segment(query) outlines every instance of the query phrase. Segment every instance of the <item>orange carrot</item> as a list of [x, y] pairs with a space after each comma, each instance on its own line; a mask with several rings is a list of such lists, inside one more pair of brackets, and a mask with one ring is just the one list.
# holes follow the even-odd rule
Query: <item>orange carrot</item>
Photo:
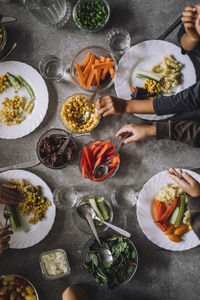
[[93, 53], [89, 52], [88, 52], [84, 60], [81, 65], [82, 68], [84, 69], [88, 63], [91, 55]]
[[83, 74], [81, 69], [79, 65], [80, 64], [75, 64], [75, 67], [77, 71], [77, 73], [79, 80], [80, 85], [83, 86], [85, 85], [85, 82]]
[[106, 68], [112, 68], [114, 66], [114, 62], [113, 61], [109, 62], [105, 61], [107, 62], [104, 62], [96, 64], [96, 63], [92, 65], [92, 69], [99, 68], [105, 69]]
[[115, 72], [113, 67], [110, 67], [109, 70], [109, 72], [111, 76], [111, 78], [114, 78]]
[[178, 204], [178, 198], [174, 198], [174, 199], [171, 205], [168, 205], [166, 210], [165, 213], [159, 218], [158, 216], [158, 219], [153, 222], [158, 223], [164, 224], [165, 223], [166, 223], [169, 218], [177, 206]]
[[169, 234], [168, 237], [171, 241], [176, 242], [180, 242], [181, 240], [181, 238], [180, 237], [173, 234]]
[[88, 75], [86, 87], [89, 89], [91, 87], [93, 79], [95, 78], [96, 80], [95, 75], [95, 70], [91, 70], [93, 71], [90, 71], [89, 75]]
[[[109, 67], [105, 67], [101, 75], [101, 80], [104, 80], [106, 76], [107, 72], [108, 74]], [[110, 58], [106, 58], [106, 63], [112, 62], [112, 59]]]
[[[100, 85], [100, 76], [102, 71], [103, 70], [98, 68], [96, 69], [95, 70], [95, 76], [97, 87], [101, 86]], [[100, 64], [100, 60], [96, 59], [95, 60], [95, 65], [99, 65]], [[94, 64], [92, 67], [93, 69]]]
[[85, 76], [88, 76], [92, 67], [92, 66], [94, 63], [96, 57], [95, 56], [92, 52], [89, 59], [89, 60], [83, 72], [84, 77]]
[[115, 168], [111, 169], [110, 170], [107, 174], [100, 178], [95, 178], [91, 179], [95, 182], [98, 182], [104, 180], [105, 179], [112, 174], [115, 170]]
[[134, 93], [135, 93], [136, 89], [134, 86], [130, 86], [131, 92]]

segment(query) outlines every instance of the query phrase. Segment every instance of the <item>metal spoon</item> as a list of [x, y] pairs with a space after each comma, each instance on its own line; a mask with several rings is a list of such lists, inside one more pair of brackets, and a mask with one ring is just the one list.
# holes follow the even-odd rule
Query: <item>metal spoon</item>
[[95, 219], [103, 223], [115, 231], [124, 236], [128, 238], [130, 238], [131, 234], [128, 232], [120, 228], [119, 227], [109, 223], [103, 220], [98, 217], [97, 216], [93, 208], [88, 205], [82, 205], [81, 207], [80, 205], [81, 211], [82, 212], [80, 213], [89, 214], [92, 216], [92, 219]]
[[121, 148], [123, 144], [125, 139], [126, 139], [128, 135], [126, 135], [120, 143], [114, 154], [113, 154], [111, 158], [104, 163], [97, 165], [97, 166], [94, 171], [94, 178], [100, 178], [104, 176], [108, 173], [109, 165], [110, 162], [117, 153], [118, 155], [118, 153]]
[[65, 141], [61, 147], [58, 152], [59, 155], [61, 155], [67, 147], [73, 135], [73, 133], [75, 133], [76, 128], [79, 127], [79, 126], [87, 123], [90, 117], [91, 113], [90, 111], [86, 111], [82, 116], [74, 128], [70, 133], [68, 137]]
[[3, 62], [13, 51], [17, 46], [17, 43], [14, 43], [11, 48], [7, 53], [0, 61], [1, 62]]
[[84, 205], [77, 207], [77, 212], [81, 218], [83, 218], [87, 220], [89, 224], [96, 239], [100, 246], [101, 247], [99, 251], [99, 255], [100, 259], [104, 265], [105, 265], [113, 260], [112, 254], [110, 250], [102, 246], [102, 244], [100, 240], [97, 232], [96, 229], [92, 216], [90, 211], [84, 208], [86, 206]]
[[11, 213], [10, 208], [8, 208], [5, 204], [4, 208], [3, 215], [6, 221], [5, 224], [6, 226], [8, 222], [8, 219], [9, 221], [11, 217]]

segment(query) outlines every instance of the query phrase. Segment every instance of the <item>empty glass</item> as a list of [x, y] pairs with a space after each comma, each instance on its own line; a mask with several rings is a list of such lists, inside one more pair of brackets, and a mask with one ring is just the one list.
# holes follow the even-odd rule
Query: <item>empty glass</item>
[[64, 64], [61, 59], [55, 56], [51, 55], [46, 55], [39, 63], [39, 70], [42, 75], [44, 78], [58, 82], [62, 80], [64, 80], [71, 79], [70, 75], [66, 70], [67, 67]]
[[118, 187], [113, 190], [111, 197], [112, 202], [114, 206], [123, 210], [127, 210], [136, 204], [137, 198], [136, 192], [135, 191], [132, 187], [123, 185], [123, 186]]
[[68, 208], [74, 208], [72, 207], [76, 204], [78, 196], [78, 192], [76, 191], [74, 187], [71, 187], [61, 186], [57, 188], [56, 188], [53, 193], [53, 199], [54, 203], [58, 209], [64, 210]]
[[65, 25], [69, 19], [71, 14], [71, 6], [69, 2], [65, 0], [21, 0], [24, 6], [38, 19], [40, 23], [48, 25], [52, 25], [55, 27], [59, 28]]
[[111, 50], [112, 51], [117, 55], [123, 55], [130, 47], [131, 40], [130, 35], [126, 30], [119, 28], [112, 28], [108, 33], [106, 37], [106, 42], [109, 46]]

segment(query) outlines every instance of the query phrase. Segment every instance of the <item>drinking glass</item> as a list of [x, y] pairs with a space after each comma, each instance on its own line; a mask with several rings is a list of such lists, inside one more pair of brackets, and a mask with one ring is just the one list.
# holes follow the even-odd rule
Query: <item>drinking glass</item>
[[65, 25], [68, 21], [70, 17], [71, 13], [71, 6], [69, 2], [65, 0], [21, 0], [21, 1], [26, 8], [35, 16], [40, 23], [48, 25], [51, 25], [57, 28], [59, 28]]
[[111, 195], [111, 199], [114, 206], [122, 210], [127, 210], [136, 204], [137, 199], [137, 195], [135, 191], [131, 186], [127, 186], [123, 185], [114, 189]]
[[69, 72], [67, 72], [67, 68], [60, 58], [57, 57], [52, 55], [46, 55], [39, 63], [39, 70], [42, 75], [44, 78], [58, 82], [62, 80], [67, 80], [67, 79], [71, 80], [71, 78]]
[[130, 47], [131, 40], [130, 35], [126, 30], [119, 28], [112, 28], [108, 33], [106, 37], [106, 42], [109, 46], [111, 51], [112, 51], [117, 55], [123, 55]]
[[74, 187], [60, 186], [55, 189], [53, 193], [53, 199], [54, 203], [58, 209], [64, 210], [68, 208], [73, 208], [77, 201], [78, 197], [78, 193], [75, 189]]

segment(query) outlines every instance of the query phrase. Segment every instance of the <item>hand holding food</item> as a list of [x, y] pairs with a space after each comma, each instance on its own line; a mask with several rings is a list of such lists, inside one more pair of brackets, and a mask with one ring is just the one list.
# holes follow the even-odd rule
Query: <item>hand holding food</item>
[[190, 175], [186, 172], [183, 172], [180, 168], [179, 171], [181, 173], [179, 173], [173, 168], [170, 169], [166, 171], [169, 176], [188, 194], [193, 197], [195, 197], [200, 196], [200, 183], [197, 181]]
[[0, 187], [0, 203], [7, 204], [13, 204], [15, 205], [19, 203], [21, 199], [21, 195], [17, 188], [17, 185], [9, 184], [1, 184]]
[[122, 114], [126, 112], [126, 108], [127, 102], [126, 100], [122, 99], [112, 96], [106, 96], [99, 98], [96, 104], [96, 107], [98, 115], [103, 115], [103, 117], [105, 117], [111, 114]]
[[149, 136], [155, 136], [156, 134], [156, 125], [142, 125], [131, 124], [123, 126], [117, 133], [116, 136], [120, 138], [123, 138], [124, 135], [129, 134], [129, 135], [124, 141], [125, 144], [131, 143], [137, 141], [147, 138]]
[[0, 253], [1, 255], [4, 251], [5, 250], [8, 248], [9, 248], [9, 243], [8, 243], [10, 239], [10, 234], [11, 234], [14, 232], [10, 230], [9, 231], [10, 225], [6, 225], [6, 226], [0, 229]]
[[195, 22], [197, 18], [197, 8], [192, 6], [187, 6], [183, 12], [182, 15], [182, 22], [184, 26], [186, 32], [192, 39], [196, 40], [200, 40], [200, 36], [195, 25]]

